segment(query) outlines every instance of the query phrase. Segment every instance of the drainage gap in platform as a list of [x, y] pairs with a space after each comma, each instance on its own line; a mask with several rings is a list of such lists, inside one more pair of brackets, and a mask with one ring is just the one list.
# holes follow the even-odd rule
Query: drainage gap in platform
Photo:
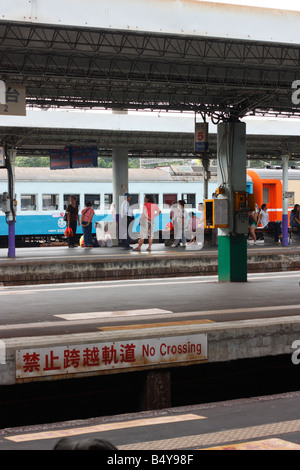
[[74, 379], [3, 386], [0, 389], [0, 403], [1, 409], [0, 428], [50, 423], [71, 420], [86, 419], [103, 416], [110, 416], [147, 410], [191, 405], [291, 392], [300, 390], [299, 375], [299, 367], [292, 364], [290, 355], [259, 359], [241, 360], [230, 362], [164, 369], [90, 377], [83, 379]]

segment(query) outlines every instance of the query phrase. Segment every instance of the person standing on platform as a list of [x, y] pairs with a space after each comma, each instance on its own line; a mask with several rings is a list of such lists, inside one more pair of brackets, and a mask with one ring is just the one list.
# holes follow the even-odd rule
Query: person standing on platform
[[80, 225], [79, 221], [78, 208], [75, 196], [70, 196], [70, 203], [67, 208], [67, 222], [68, 226], [72, 229], [73, 233], [73, 237], [69, 237], [68, 240], [68, 244], [69, 248], [71, 248], [75, 247], [76, 239], [77, 224]]
[[175, 239], [173, 244], [170, 246], [173, 248], [179, 246], [180, 239], [182, 242], [182, 246], [186, 248], [185, 226], [187, 217], [187, 213], [184, 207], [185, 205], [185, 201], [181, 200], [179, 201], [178, 202], [178, 206], [177, 210], [174, 211], [174, 235]]
[[271, 231], [275, 230], [275, 242], [276, 244], [280, 244], [279, 237], [280, 239], [281, 233], [281, 223], [279, 222], [271, 222], [269, 221], [269, 217], [267, 209], [267, 205], [265, 203], [261, 205], [261, 209], [259, 213], [258, 220], [258, 225], [257, 229], [259, 230], [259, 226], [261, 223], [262, 229], [272, 230]]
[[155, 218], [161, 214], [161, 210], [159, 208], [154, 202], [152, 195], [145, 195], [144, 201], [143, 212], [140, 219], [140, 237], [138, 245], [133, 251], [141, 251], [141, 247], [143, 244], [145, 238], [148, 238], [149, 245], [146, 251], [151, 251], [154, 235]]
[[[258, 216], [256, 211], [250, 211], [249, 214], [249, 226], [248, 224], [249, 229], [249, 233], [254, 244], [257, 244], [257, 240], [255, 232], [257, 225]], [[249, 242], [250, 244], [250, 240], [249, 238]]]
[[84, 240], [84, 246], [87, 247], [92, 247], [92, 239], [91, 235], [92, 231], [92, 223], [93, 217], [95, 213], [92, 207], [92, 204], [89, 200], [86, 204], [86, 208], [82, 210], [81, 215], [81, 224], [83, 232]]
[[300, 211], [299, 213], [300, 208], [299, 204], [295, 204], [293, 209], [290, 214], [290, 226], [293, 228], [297, 228], [298, 230], [298, 235], [300, 238]]
[[204, 217], [200, 219], [194, 212], [190, 212], [185, 233], [187, 237], [191, 239], [188, 244], [189, 245], [197, 244], [197, 235], [199, 235], [201, 230], [204, 230]]
[[131, 250], [130, 243], [131, 238], [130, 237], [129, 228], [130, 224], [134, 219], [133, 212], [130, 205], [131, 196], [128, 192], [124, 194], [125, 199], [122, 204], [121, 206], [120, 215], [120, 241], [121, 247], [122, 245], [125, 250]]

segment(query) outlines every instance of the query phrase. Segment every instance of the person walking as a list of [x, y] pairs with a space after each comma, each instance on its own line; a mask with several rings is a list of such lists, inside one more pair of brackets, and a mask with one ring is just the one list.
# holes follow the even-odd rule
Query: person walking
[[67, 222], [68, 226], [72, 229], [73, 233], [73, 237], [69, 237], [68, 240], [68, 244], [69, 248], [71, 248], [75, 247], [76, 239], [77, 224], [80, 225], [79, 221], [78, 208], [75, 196], [70, 196], [70, 203], [67, 208], [66, 210], [67, 214]]
[[141, 247], [143, 244], [145, 238], [148, 238], [149, 245], [147, 251], [151, 251], [154, 235], [155, 218], [161, 214], [161, 210], [159, 208], [154, 202], [152, 195], [145, 195], [144, 201], [143, 212], [140, 219], [140, 238], [137, 247], [132, 251], [141, 251]]
[[87, 247], [92, 247], [92, 239], [91, 235], [92, 231], [92, 223], [93, 217], [95, 213], [93, 207], [92, 209], [92, 204], [89, 200], [88, 202], [87, 200], [85, 209], [82, 210], [81, 215], [81, 224], [83, 232], [84, 240], [84, 246]]

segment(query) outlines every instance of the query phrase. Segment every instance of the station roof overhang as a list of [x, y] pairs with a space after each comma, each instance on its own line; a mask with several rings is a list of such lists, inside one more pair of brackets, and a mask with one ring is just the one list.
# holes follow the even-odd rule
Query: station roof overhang
[[[209, 151], [203, 154], [194, 152], [194, 116], [186, 114], [177, 115], [148, 113], [118, 114], [75, 111], [36, 111], [29, 110], [25, 117], [7, 116], [3, 122], [0, 118], [0, 140], [17, 149], [17, 155], [49, 155], [49, 150], [71, 146], [86, 147], [97, 147], [99, 156], [110, 157], [114, 148], [125, 147], [130, 157], [198, 158], [216, 158], [217, 148], [217, 126], [209, 121]], [[289, 155], [291, 160], [300, 160], [300, 120], [291, 118], [273, 119], [245, 117], [247, 140], [247, 159], [279, 159], [284, 155]]]
[[105, 108], [192, 111], [218, 119], [238, 119], [248, 114], [300, 116], [300, 106], [292, 103], [292, 83], [299, 79], [300, 13], [269, 9], [236, 6], [187, 0], [113, 0], [75, 0], [43, 0], [27, 2], [23, 0], [2, 0], [0, 20], [0, 78], [6, 82], [26, 86], [27, 104], [33, 107]]

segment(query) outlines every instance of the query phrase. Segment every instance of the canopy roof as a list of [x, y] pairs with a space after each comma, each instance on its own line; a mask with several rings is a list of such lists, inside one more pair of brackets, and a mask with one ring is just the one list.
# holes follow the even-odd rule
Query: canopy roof
[[33, 106], [50, 106], [86, 108], [92, 107], [139, 109], [191, 110], [220, 118], [238, 118], [250, 113], [265, 115], [300, 115], [300, 107], [292, 102], [292, 83], [299, 78], [300, 13], [258, 8], [243, 7], [186, 0], [97, 0], [63, 0], [34, 0], [27, 2], [20, 0], [3, 0], [1, 4], [0, 37], [0, 61], [1, 79], [8, 83], [26, 85], [27, 103]]

